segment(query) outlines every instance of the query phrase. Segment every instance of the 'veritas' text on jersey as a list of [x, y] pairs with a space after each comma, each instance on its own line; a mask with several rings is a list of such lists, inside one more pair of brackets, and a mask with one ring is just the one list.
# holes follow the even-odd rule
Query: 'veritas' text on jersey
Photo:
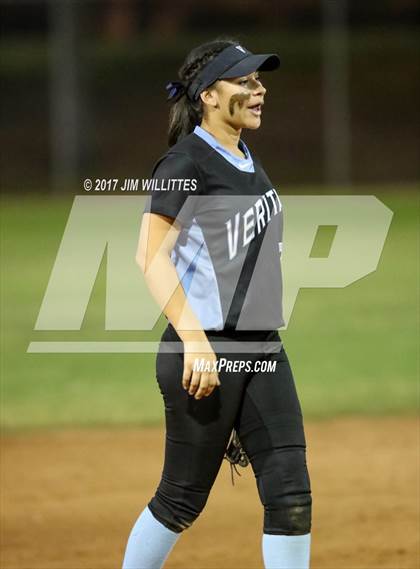
[[[229, 251], [229, 260], [233, 259], [237, 254], [238, 250], [239, 235], [240, 231], [242, 236], [241, 246], [246, 247], [255, 236], [259, 234], [270, 220], [272, 215], [276, 215], [281, 212], [282, 206], [276, 191], [274, 189], [270, 189], [249, 208], [242, 216], [240, 212], [236, 212], [234, 218], [230, 218], [226, 223], [228, 251]], [[271, 199], [272, 207], [270, 212], [270, 206], [269, 199]]]

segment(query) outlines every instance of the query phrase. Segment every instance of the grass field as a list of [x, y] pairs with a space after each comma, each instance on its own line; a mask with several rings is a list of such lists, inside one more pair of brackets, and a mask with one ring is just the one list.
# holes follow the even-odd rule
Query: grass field
[[[33, 329], [72, 203], [70, 197], [61, 200], [7, 197], [3, 201], [2, 239], [3, 243], [2, 262], [3, 284], [1, 292], [2, 324], [2, 426], [7, 429], [77, 425], [113, 425], [158, 423], [163, 417], [161, 398], [154, 378], [154, 354], [26, 354], [29, 342], [33, 340], [158, 340], [164, 326], [163, 317], [152, 333], [104, 332], [105, 269], [102, 263], [81, 332], [37, 332]], [[395, 213], [377, 271], [344, 289], [308, 289], [300, 291], [288, 329], [281, 332], [293, 369], [305, 416], [312, 418], [325, 418], [341, 414], [364, 414], [413, 413], [418, 407], [418, 283], [419, 269], [418, 200], [414, 191], [403, 187], [394, 192], [373, 187], [363, 189], [363, 193], [376, 195]], [[283, 194], [308, 193], [304, 191], [284, 191]]]

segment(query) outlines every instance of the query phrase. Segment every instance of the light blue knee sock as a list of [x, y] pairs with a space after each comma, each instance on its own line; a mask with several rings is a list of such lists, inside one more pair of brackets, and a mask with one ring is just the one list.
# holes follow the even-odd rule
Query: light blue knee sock
[[181, 534], [168, 529], [155, 518], [147, 506], [141, 514], [135, 523], [131, 531], [126, 548], [122, 569], [161, 569], [173, 547]]
[[311, 533], [308, 534], [295, 536], [263, 534], [262, 545], [264, 564], [265, 569], [309, 569]]

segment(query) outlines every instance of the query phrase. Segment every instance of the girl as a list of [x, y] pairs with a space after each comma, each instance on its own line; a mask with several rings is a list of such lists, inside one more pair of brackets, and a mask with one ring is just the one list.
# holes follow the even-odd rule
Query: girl
[[232, 430], [236, 433], [252, 466], [264, 511], [262, 551], [265, 568], [304, 569], [309, 567], [311, 528], [311, 492], [306, 463], [306, 446], [301, 409], [288, 359], [277, 330], [284, 324], [281, 307], [282, 203], [257, 158], [240, 138], [242, 129], [259, 129], [266, 92], [259, 72], [275, 70], [280, 63], [276, 54], [255, 55], [234, 40], [216, 40], [194, 48], [188, 55], [179, 72], [180, 80], [167, 84], [171, 103], [168, 152], [157, 161], [153, 171], [153, 188], [143, 217], [137, 259], [152, 293], [169, 322], [162, 336], [156, 362], [156, 377], [164, 400], [166, 423], [165, 460], [161, 479], [156, 492], [134, 525], [126, 549], [122, 569], [156, 569], [161, 567], [184, 529], [189, 527], [203, 510], [225, 454]]

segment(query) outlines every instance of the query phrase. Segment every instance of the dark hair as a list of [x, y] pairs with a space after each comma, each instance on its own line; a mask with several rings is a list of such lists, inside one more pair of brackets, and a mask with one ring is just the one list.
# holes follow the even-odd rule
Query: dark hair
[[[201, 98], [194, 102], [189, 99], [187, 95], [183, 95], [179, 100], [174, 103], [170, 111], [169, 119], [168, 140], [169, 146], [173, 146], [176, 142], [193, 131], [194, 127], [201, 122], [203, 114], [203, 108]], [[223, 50], [231, 45], [237, 44], [239, 42], [232, 38], [219, 38], [214, 40], [200, 45], [191, 50], [178, 72], [178, 76], [181, 81], [188, 83], [193, 80], [204, 67], [210, 61]]]

